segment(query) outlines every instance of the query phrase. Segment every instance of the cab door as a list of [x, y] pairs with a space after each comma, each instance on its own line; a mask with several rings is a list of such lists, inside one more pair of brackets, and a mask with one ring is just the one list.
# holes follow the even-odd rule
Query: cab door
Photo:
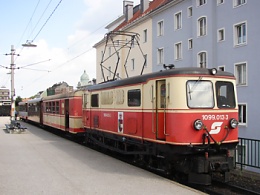
[[83, 97], [83, 124], [85, 128], [90, 128], [91, 124], [91, 120], [90, 119], [91, 117], [90, 112], [91, 114], [90, 107], [90, 94], [88, 92], [84, 92]]
[[161, 140], [165, 140], [166, 138], [166, 81], [164, 80], [157, 80], [156, 83], [156, 139]]

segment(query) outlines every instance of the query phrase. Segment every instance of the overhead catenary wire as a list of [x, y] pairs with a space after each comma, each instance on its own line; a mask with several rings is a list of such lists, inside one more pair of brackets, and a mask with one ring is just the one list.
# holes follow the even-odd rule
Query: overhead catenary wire
[[[63, 63], [62, 63], [59, 65], [54, 67], [51, 71], [51, 72], [55, 72], [59, 68], [71, 62], [85, 54], [91, 51], [92, 50], [93, 50], [92, 46], [91, 48], [77, 55], [76, 55]], [[58, 7], [62, 1], [62, 0], [59, 1], [59, 2], [49, 17], [38, 32], [32, 40], [33, 42], [36, 39], [46, 25], [49, 20]], [[91, 35], [94, 34], [96, 32], [106, 25], [108, 25], [106, 24], [110, 22], [108, 22], [107, 23], [101, 26], [96, 29], [86, 36], [86, 38], [85, 37], [79, 41], [77, 41], [69, 47], [66, 49], [70, 49], [70, 48], [75, 46], [76, 45], [84, 39], [88, 38], [90, 34]], [[37, 80], [43, 77], [44, 76], [40, 76]], [[110, 21], [114, 21], [114, 19]], [[117, 18], [120, 16], [115, 17]], [[31, 84], [34, 82], [29, 83]]]
[[54, 9], [50, 15], [40, 29], [36, 35], [32, 40], [32, 42], [36, 39], [42, 30], [48, 22], [49, 20], [52, 16], [59, 6], [61, 4], [62, 0], [59, 1], [59, 2]]
[[49, 7], [51, 2], [53, 1], [51, 0], [50, 0], [48, 4], [42, 14], [38, 20], [38, 21], [32, 31], [27, 40], [29, 40], [34, 31], [38, 25], [42, 18], [45, 13]]
[[38, 1], [35, 7], [31, 17], [30, 18], [30, 19], [24, 31], [23, 32], [21, 37], [20, 40], [17, 45], [20, 45], [21, 42], [24, 36], [24, 35], [28, 28], [31, 23], [35, 13], [41, 0], [38, 0]]

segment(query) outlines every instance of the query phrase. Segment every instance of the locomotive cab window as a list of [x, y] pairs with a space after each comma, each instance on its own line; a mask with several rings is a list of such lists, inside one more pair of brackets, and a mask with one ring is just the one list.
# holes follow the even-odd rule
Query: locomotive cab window
[[128, 105], [129, 107], [140, 106], [141, 104], [141, 93], [140, 89], [135, 89], [133, 90], [129, 90], [128, 93]]
[[99, 95], [98, 94], [95, 94], [91, 95], [91, 107], [99, 107]]
[[218, 108], [235, 108], [236, 104], [235, 99], [234, 87], [232, 83], [231, 82], [217, 81], [216, 84], [217, 103]]
[[192, 80], [188, 81], [186, 85], [187, 89], [187, 99], [188, 107], [191, 108], [213, 108], [214, 106], [214, 98], [213, 87], [212, 82], [208, 81], [201, 81], [202, 78], [197, 79], [199, 80]]

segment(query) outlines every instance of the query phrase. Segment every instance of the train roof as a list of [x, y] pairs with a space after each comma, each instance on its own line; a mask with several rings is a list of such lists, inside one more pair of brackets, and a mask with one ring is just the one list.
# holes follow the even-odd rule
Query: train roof
[[[88, 86], [86, 89], [90, 91], [103, 89], [110, 88], [118, 86], [122, 86], [146, 82], [151, 79], [153, 78], [157, 78], [171, 76], [185, 75], [196, 76], [213, 76], [212, 72], [212, 69], [193, 67], [189, 67], [191, 68], [177, 68], [159, 71], [160, 72], [155, 72], [137, 76], [127, 78], [120, 80], [110, 81], [102, 83], [96, 85]], [[214, 76], [219, 77], [217, 76], [224, 77], [230, 77], [235, 79], [234, 75], [231, 73], [223, 71], [217, 71], [217, 72]]]
[[19, 102], [18, 105], [23, 105], [27, 104], [27, 101], [21, 101], [23, 102]]
[[48, 100], [58, 99], [67, 98], [78, 96], [80, 96], [76, 93], [81, 90], [77, 90], [79, 91], [75, 91], [67, 93], [59, 94], [48, 96], [42, 98], [43, 101]]
[[31, 99], [26, 102], [28, 103], [34, 103], [39, 102], [43, 99], [41, 98], [33, 98], [35, 99]]

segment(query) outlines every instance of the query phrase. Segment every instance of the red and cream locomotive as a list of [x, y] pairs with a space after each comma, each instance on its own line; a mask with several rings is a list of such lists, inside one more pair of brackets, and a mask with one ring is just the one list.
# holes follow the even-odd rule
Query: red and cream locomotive
[[[107, 82], [90, 86], [83, 90], [74, 92], [70, 97], [51, 97], [42, 98], [41, 103], [40, 123], [64, 130], [71, 128], [70, 132], [79, 133], [84, 136], [87, 143], [94, 144], [127, 155], [132, 155], [134, 161], [141, 163], [153, 169], [161, 170], [170, 173], [174, 172], [187, 176], [190, 183], [210, 184], [213, 173], [218, 172], [223, 174], [226, 181], [228, 180], [229, 172], [233, 167], [233, 158], [230, 154], [238, 142], [238, 110], [235, 83], [235, 77], [230, 73], [213, 69], [191, 68], [176, 68], [129, 78]], [[77, 106], [70, 104], [78, 99]], [[66, 116], [66, 110], [70, 110], [69, 116]], [[77, 124], [70, 121], [77, 118]], [[65, 123], [68, 117], [70, 122]]]

